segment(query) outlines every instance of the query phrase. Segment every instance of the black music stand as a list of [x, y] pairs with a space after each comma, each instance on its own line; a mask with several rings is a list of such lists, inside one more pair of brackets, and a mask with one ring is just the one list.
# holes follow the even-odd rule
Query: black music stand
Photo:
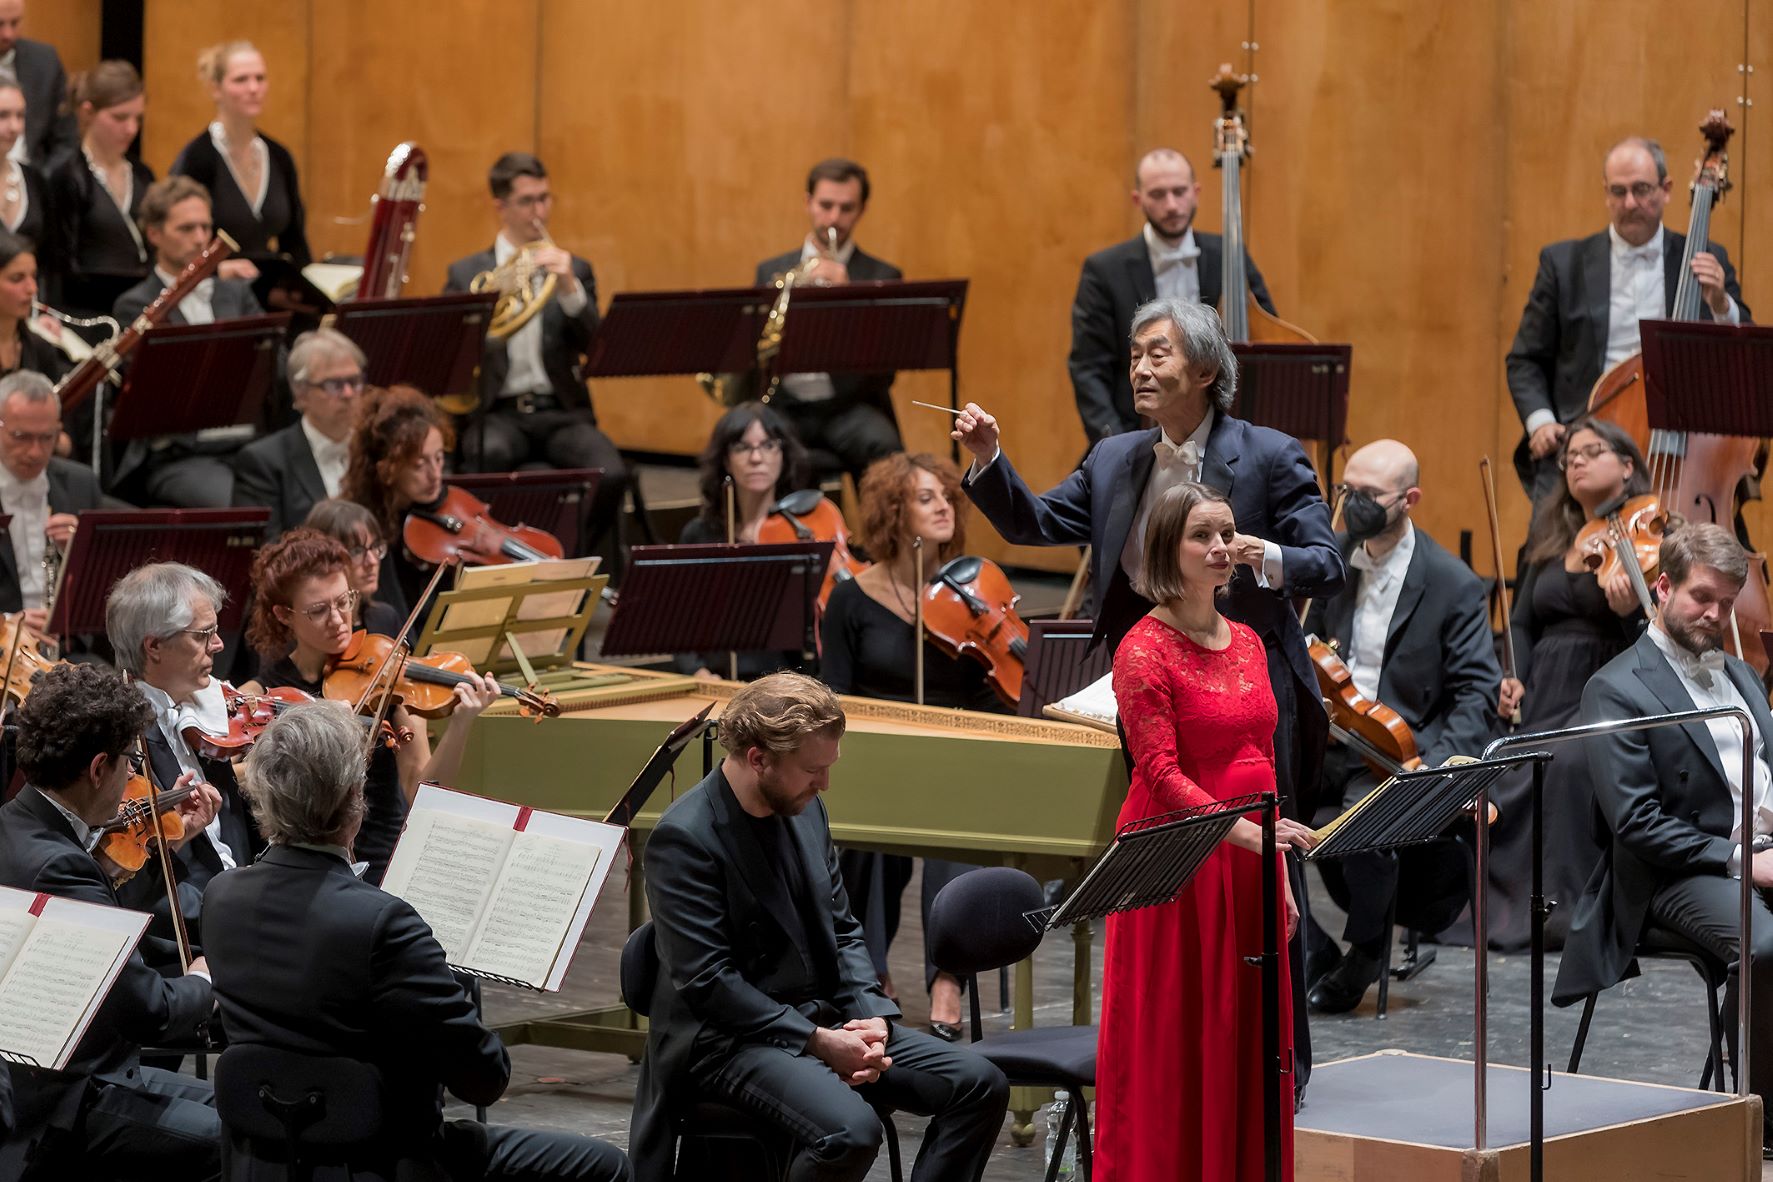
[[1773, 436], [1773, 327], [1645, 319], [1639, 323], [1646, 381], [1645, 400], [1651, 429], [1761, 438]]
[[290, 318], [288, 313], [239, 318], [200, 325], [159, 325], [144, 332], [114, 402], [107, 434], [121, 440], [190, 433], [209, 428], [258, 424], [279, 369], [279, 352]]
[[105, 601], [115, 581], [135, 568], [150, 562], [177, 561], [206, 572], [229, 593], [217, 621], [224, 638], [239, 631], [248, 595], [251, 565], [258, 547], [262, 545], [270, 513], [268, 508], [163, 510], [100, 510], [81, 513], [60, 572], [54, 604], [46, 631], [55, 637], [105, 633]]
[[1282, 1178], [1281, 1077], [1293, 1070], [1280, 1061], [1280, 1013], [1279, 876], [1284, 873], [1275, 840], [1280, 798], [1271, 790], [1139, 820], [1121, 826], [1108, 850], [1093, 865], [1073, 893], [1048, 915], [1037, 912], [1029, 917], [1048, 929], [1101, 919], [1115, 913], [1172, 903], [1237, 822], [1256, 811], [1261, 813], [1263, 874], [1263, 946], [1261, 955], [1242, 959], [1260, 968], [1263, 1023], [1264, 1124], [1266, 1179], [1277, 1182]]
[[587, 377], [663, 376], [752, 370], [756, 365], [755, 345], [776, 294], [772, 289], [739, 288], [691, 291], [619, 292], [614, 295], [587, 352]]
[[1093, 620], [1030, 620], [1022, 695], [1018, 703], [1017, 714], [1023, 717], [1041, 717], [1043, 708], [1049, 703], [1062, 700], [1110, 672], [1113, 654], [1109, 645], [1101, 645], [1092, 653], [1089, 646], [1094, 632]]
[[366, 380], [373, 385], [409, 384], [434, 397], [474, 393], [487, 329], [498, 297], [494, 293], [462, 293], [379, 300], [352, 300], [340, 303], [324, 322], [353, 340], [367, 355]]
[[332, 297], [312, 282], [287, 254], [267, 254], [245, 256], [258, 270], [259, 276], [250, 283], [261, 306], [269, 310], [290, 312], [296, 319], [295, 331], [304, 331], [318, 323], [319, 317], [334, 310], [336, 304]]
[[620, 598], [610, 620], [600, 651], [607, 657], [693, 651], [741, 651], [764, 650], [816, 652], [816, 599], [835, 546], [830, 541], [741, 545], [719, 544], [633, 547]]
[[648, 760], [629, 787], [604, 818], [605, 823], [629, 827], [657, 787], [672, 770], [679, 755], [696, 739], [712, 731], [716, 724], [709, 716], [714, 707], [712, 702], [695, 715], [673, 729]]
[[450, 482], [471, 492], [488, 503], [491, 516], [501, 522], [532, 525], [545, 530], [560, 540], [565, 558], [578, 557], [582, 548], [585, 516], [604, 471], [600, 469], [531, 470], [451, 475]]
[[1320, 470], [1326, 489], [1334, 483], [1334, 452], [1345, 443], [1352, 346], [1348, 344], [1300, 343], [1233, 343], [1232, 348], [1240, 363], [1236, 412], [1244, 420], [1280, 431], [1302, 441], [1316, 441], [1320, 448]]

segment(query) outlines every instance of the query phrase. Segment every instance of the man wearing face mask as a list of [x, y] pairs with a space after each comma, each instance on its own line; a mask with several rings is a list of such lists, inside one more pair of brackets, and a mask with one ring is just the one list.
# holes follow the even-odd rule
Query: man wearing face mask
[[[1350, 575], [1340, 592], [1313, 602], [1305, 630], [1336, 647], [1362, 696], [1393, 708], [1410, 727], [1424, 766], [1437, 766], [1453, 755], [1478, 756], [1495, 732], [1494, 706], [1501, 676], [1493, 649], [1484, 584], [1468, 567], [1413, 524], [1410, 513], [1421, 500], [1418, 460], [1406, 445], [1387, 438], [1356, 450], [1346, 465], [1342, 488], [1345, 532], [1337, 538]], [[1398, 921], [1419, 930], [1438, 931], [1456, 918], [1465, 901], [1469, 871], [1462, 854], [1448, 843], [1437, 842], [1392, 854], [1358, 855], [1319, 864], [1331, 896], [1347, 913], [1345, 954], [1313, 923], [1307, 931], [1310, 1006], [1320, 1013], [1354, 1010], [1383, 970], [1383, 951], [1393, 899], [1398, 900]], [[1333, 740], [1326, 754], [1317, 821], [1327, 821], [1378, 784], [1378, 775], [1346, 745]]]

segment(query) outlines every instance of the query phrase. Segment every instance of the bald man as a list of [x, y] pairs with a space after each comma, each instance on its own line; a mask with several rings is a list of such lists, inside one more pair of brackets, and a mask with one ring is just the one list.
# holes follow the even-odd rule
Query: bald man
[[[1438, 765], [1454, 754], [1477, 757], [1495, 733], [1494, 705], [1501, 677], [1491, 633], [1485, 585], [1466, 565], [1413, 525], [1410, 514], [1423, 498], [1418, 461], [1408, 447], [1395, 440], [1378, 440], [1356, 451], [1346, 464], [1342, 488], [1345, 531], [1337, 536], [1349, 577], [1337, 594], [1315, 602], [1306, 621], [1306, 631], [1335, 645], [1362, 696], [1393, 708], [1410, 727], [1424, 765]], [[1383, 855], [1361, 855], [1319, 863], [1331, 895], [1347, 912], [1345, 954], [1320, 931], [1308, 931], [1308, 970], [1317, 969], [1308, 1002], [1316, 1012], [1339, 1013], [1356, 1008], [1382, 971], [1392, 903], [1397, 900], [1396, 922], [1433, 934], [1453, 922], [1467, 898], [1470, 870], [1462, 847], [1446, 840]], [[1379, 777], [1349, 748], [1333, 738], [1325, 759], [1318, 822], [1326, 821], [1376, 785]]]
[[[1567, 424], [1584, 412], [1593, 386], [1603, 373], [1640, 350], [1639, 321], [1669, 316], [1680, 280], [1687, 236], [1664, 228], [1662, 219], [1672, 186], [1663, 149], [1653, 140], [1631, 136], [1613, 146], [1603, 160], [1603, 189], [1611, 225], [1600, 233], [1547, 245], [1540, 253], [1538, 271], [1507, 359], [1507, 381], [1525, 432], [1513, 458], [1523, 486], [1536, 501], [1561, 480], [1555, 457]], [[1701, 288], [1701, 317], [1725, 323], [1750, 323], [1733, 268], [1723, 247], [1708, 241], [1689, 266]]]
[[[1160, 148], [1147, 153], [1137, 165], [1131, 199], [1146, 219], [1139, 235], [1089, 256], [1083, 266], [1072, 309], [1073, 338], [1068, 362], [1077, 406], [1089, 441], [1141, 427], [1129, 379], [1129, 331], [1134, 309], [1157, 297], [1183, 298], [1217, 306], [1221, 292], [1222, 236], [1193, 229], [1200, 187], [1189, 159], [1174, 149]], [[1261, 274], [1245, 252], [1250, 288], [1265, 311], [1275, 311]]]

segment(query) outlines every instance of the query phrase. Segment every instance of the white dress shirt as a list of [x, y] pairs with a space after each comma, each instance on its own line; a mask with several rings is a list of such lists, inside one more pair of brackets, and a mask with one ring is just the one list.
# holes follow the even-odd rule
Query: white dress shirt
[[322, 433], [304, 416], [300, 421], [301, 429], [308, 444], [328, 497], [337, 497], [348, 462], [349, 450], [348, 440], [344, 442], [334, 441]]
[[1142, 231], [1154, 277], [1157, 297], [1196, 302], [1200, 297], [1200, 280], [1198, 264], [1200, 252], [1191, 227], [1174, 247], [1165, 242], [1147, 222]]
[[[216, 279], [212, 276], [201, 280], [192, 291], [178, 303], [179, 313], [188, 324], [199, 325], [213, 324], [216, 319], [213, 304]], [[177, 283], [177, 276], [170, 274], [157, 264], [154, 269], [154, 274], [164, 287], [170, 289]]]
[[[7, 172], [6, 186], [15, 188], [18, 194], [18, 200], [13, 219], [5, 223], [8, 230], [16, 231], [28, 214], [30, 207], [28, 187], [25, 182], [22, 166], [16, 157], [9, 157], [4, 161]], [[25, 137], [21, 135], [15, 143], [15, 148], [23, 144]]]
[[45, 472], [29, 482], [20, 482], [10, 470], [0, 465], [0, 509], [11, 516], [9, 528], [10, 539], [16, 562], [23, 606], [27, 609], [43, 608], [47, 593], [46, 578], [43, 563], [48, 543], [47, 535], [49, 483]]
[[[835, 396], [835, 389], [829, 372], [787, 374], [783, 376], [780, 385], [781, 390], [794, 400], [802, 402], [828, 401]], [[856, 249], [854, 238], [843, 243], [830, 257], [847, 269]], [[800, 259], [803, 263], [822, 254], [822, 247], [809, 235], [803, 243]]]
[[1414, 525], [1406, 522], [1404, 532], [1398, 543], [1381, 558], [1373, 559], [1364, 543], [1351, 552], [1348, 565], [1363, 573], [1353, 618], [1348, 647], [1344, 654], [1356, 688], [1364, 698], [1378, 701], [1384, 652], [1396, 607], [1414, 548]]
[[[1747, 710], [1747, 704], [1734, 683], [1724, 671], [1724, 654], [1716, 651], [1699, 658], [1675, 642], [1657, 622], [1648, 629], [1652, 640], [1667, 659], [1698, 710], [1728, 707]], [[1742, 837], [1739, 818], [1742, 812], [1742, 733], [1735, 719], [1713, 718], [1704, 723], [1717, 750], [1732, 799], [1734, 821], [1730, 838], [1738, 845], [1729, 858], [1730, 874], [1740, 873]], [[1751, 725], [1754, 736], [1754, 835], [1773, 834], [1773, 773], [1768, 764], [1764, 737]]]
[[229, 172], [236, 186], [249, 203], [255, 217], [260, 216], [267, 193], [269, 180], [268, 148], [261, 136], [253, 136], [251, 151], [258, 165], [259, 179], [254, 192], [248, 191], [235, 167], [224, 128], [220, 120], [210, 123], [208, 130], [212, 141]]
[[[133, 683], [154, 709], [159, 730], [177, 759], [182, 772], [193, 774], [197, 781], [208, 782], [199, 762], [182, 734], [179, 719], [181, 705], [185, 708], [187, 725], [194, 719], [206, 733], [223, 734], [227, 728], [227, 716], [220, 682], [214, 678], [185, 703], [177, 703], [165, 692], [139, 679]], [[235, 855], [221, 837], [220, 811], [204, 830], [227, 870], [237, 866]]]
[[[505, 383], [500, 392], [500, 398], [514, 398], [524, 395], [548, 394], [553, 393], [542, 354], [542, 315], [538, 314], [505, 341], [509, 366]], [[574, 285], [572, 291], [567, 291], [568, 281], [563, 278], [557, 286], [556, 297], [562, 312], [572, 318], [583, 313], [587, 303], [587, 296], [582, 286]], [[519, 249], [501, 232], [494, 240], [495, 265], [504, 265]], [[534, 281], [538, 287], [541, 281], [539, 277]]]

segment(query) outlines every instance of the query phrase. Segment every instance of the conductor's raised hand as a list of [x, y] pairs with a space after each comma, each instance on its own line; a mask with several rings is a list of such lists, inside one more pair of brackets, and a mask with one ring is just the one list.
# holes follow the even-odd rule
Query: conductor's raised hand
[[997, 420], [975, 403], [969, 401], [956, 418], [951, 437], [961, 443], [981, 465], [989, 463], [997, 454], [999, 447], [999, 430]]

